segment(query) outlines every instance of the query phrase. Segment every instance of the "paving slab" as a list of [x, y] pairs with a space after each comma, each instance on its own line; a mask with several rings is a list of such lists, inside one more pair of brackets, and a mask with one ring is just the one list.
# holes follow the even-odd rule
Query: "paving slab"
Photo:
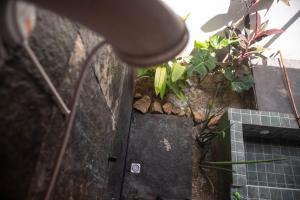
[[191, 199], [192, 177], [192, 128], [193, 124], [192, 120], [187, 118], [167, 115], [153, 114], [146, 114], [134, 113], [130, 133], [125, 175], [123, 188], [122, 199], [165, 199]]
[[[283, 80], [283, 75], [280, 68], [275, 60], [271, 60], [267, 65], [255, 65], [253, 69], [255, 84], [256, 99], [257, 105], [259, 110], [276, 112], [287, 113], [293, 113], [289, 97], [288, 96], [288, 92], [285, 86], [285, 82]], [[300, 61], [294, 60], [287, 60], [286, 62], [288, 74], [290, 81], [291, 86], [296, 104], [298, 112], [300, 112]]]

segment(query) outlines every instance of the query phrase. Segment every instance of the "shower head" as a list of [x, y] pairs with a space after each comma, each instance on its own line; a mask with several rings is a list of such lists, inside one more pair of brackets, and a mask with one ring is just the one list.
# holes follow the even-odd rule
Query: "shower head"
[[188, 32], [183, 21], [175, 14], [163, 3], [159, 0], [93, 0], [85, 1], [63, 0], [26, 0], [28, 1], [59, 14], [84, 25], [104, 37], [107, 42], [111, 44], [116, 53], [122, 60], [131, 65], [140, 67], [158, 64], [170, 60], [183, 50], [188, 40]]

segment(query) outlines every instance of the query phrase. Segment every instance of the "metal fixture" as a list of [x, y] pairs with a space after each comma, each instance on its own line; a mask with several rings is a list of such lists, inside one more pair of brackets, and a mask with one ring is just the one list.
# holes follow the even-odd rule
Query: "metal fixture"
[[36, 11], [34, 6], [20, 1], [5, 0], [0, 3], [1, 13], [1, 24], [4, 25], [0, 31], [0, 35], [6, 43], [8, 43], [13, 46], [23, 46], [30, 59], [34, 65], [38, 70], [42, 76], [42, 77], [50, 89], [51, 93], [58, 105], [62, 112], [67, 115], [70, 111], [56, 89], [50, 78], [37, 58], [33, 51], [30, 47], [28, 40], [31, 35], [35, 25], [36, 21]]
[[27, 3], [19, 1], [8, 0], [4, 0], [0, 2], [0, 19], [1, 25], [0, 34], [3, 40], [7, 43], [14, 45], [22, 45], [30, 36], [34, 28], [36, 21], [36, 12], [35, 7]]
[[67, 0], [26, 0], [28, 1], [55, 12], [72, 20], [80, 23], [86, 26], [92, 30], [102, 35], [113, 48], [116, 53], [122, 60], [131, 65], [140, 67], [158, 64], [169, 60], [178, 54], [186, 46], [188, 39], [188, 32], [182, 19], [171, 11], [161, 0], [128, 0], [124, 1], [116, 0], [81, 1]]
[[131, 163], [131, 171], [130, 169], [131, 173], [138, 174], [139, 174], [141, 170], [141, 166], [140, 163]]
[[60, 95], [53, 84], [50, 78], [45, 71], [43, 67], [35, 55], [33, 51], [30, 47], [29, 43], [26, 40], [23, 45], [29, 57], [34, 65], [39, 71], [45, 81], [50, 89], [51, 92], [54, 98], [62, 112], [66, 115], [70, 114], [70, 111]]
[[298, 125], [300, 128], [300, 115], [299, 115], [297, 107], [295, 101], [291, 86], [291, 85], [288, 74], [286, 67], [286, 63], [285, 65], [283, 57], [281, 50], [278, 51], [279, 55], [278, 61], [280, 66], [283, 77], [283, 78], [285, 85], [286, 88], [288, 92], [288, 94], [290, 101], [291, 106], [294, 113], [295, 114]]

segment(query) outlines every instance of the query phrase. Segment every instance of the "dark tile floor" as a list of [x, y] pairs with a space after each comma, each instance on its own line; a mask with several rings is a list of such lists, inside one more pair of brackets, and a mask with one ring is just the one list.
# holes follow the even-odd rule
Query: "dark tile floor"
[[291, 144], [291, 142], [285, 141], [281, 141], [273, 142], [265, 140], [251, 139], [245, 139], [245, 150], [246, 160], [267, 160], [281, 158], [286, 158], [286, 160], [267, 163], [247, 164], [247, 181], [248, 185], [275, 187], [296, 189], [300, 189], [300, 144]]
[[247, 173], [247, 196], [249, 200], [251, 199], [292, 200], [300, 200], [300, 144], [294, 144], [290, 141], [274, 141], [249, 138], [245, 138], [245, 152], [246, 160], [264, 160], [282, 158], [286, 158], [286, 160], [267, 163], [248, 164], [246, 169]]
[[300, 200], [300, 190], [292, 189], [286, 189], [288, 188], [282, 189], [269, 187], [259, 186], [248, 186], [247, 189], [248, 193], [247, 194], [247, 200], [271, 200]]

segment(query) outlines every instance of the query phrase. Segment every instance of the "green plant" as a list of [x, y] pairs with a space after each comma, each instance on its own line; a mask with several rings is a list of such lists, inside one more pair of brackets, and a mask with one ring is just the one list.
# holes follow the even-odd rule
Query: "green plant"
[[[219, 89], [219, 85], [216, 90], [215, 94], [212, 100], [208, 101], [206, 110], [204, 118], [201, 122], [197, 122], [195, 119], [193, 112], [192, 111], [192, 115], [194, 119], [194, 124], [196, 125], [197, 129], [196, 140], [199, 146], [205, 149], [208, 146], [214, 141], [219, 138], [224, 138], [226, 134], [226, 130], [231, 126], [224, 127], [226, 128], [221, 128], [218, 124], [217, 120], [218, 120], [223, 112], [223, 108], [220, 109], [212, 113], [216, 97], [217, 97]], [[190, 105], [188, 104], [189, 105], [191, 110], [192, 110]]]
[[194, 53], [190, 61], [190, 65], [189, 65], [187, 73], [188, 73], [188, 76], [190, 76], [194, 73], [195, 73], [201, 76], [200, 77], [202, 80], [209, 72], [213, 71], [216, 67], [216, 62], [217, 62], [215, 58], [208, 50], [204, 49], [199, 49]]
[[236, 38], [232, 38], [228, 39], [217, 35], [215, 35], [211, 37], [207, 41], [203, 42], [197, 41], [194, 42], [194, 50], [188, 66], [188, 73], [189, 77], [193, 73], [199, 74], [201, 79], [203, 79], [208, 73], [212, 72], [217, 68], [219, 67], [216, 55], [221, 49], [223, 49], [231, 44], [235, 43], [239, 41], [240, 40]]
[[[202, 80], [209, 72], [222, 73], [227, 83], [233, 91], [240, 92], [250, 89], [254, 83], [253, 79], [250, 73], [245, 74], [242, 76], [238, 76], [238, 72], [241, 70], [237, 70], [238, 64], [233, 67], [232, 62], [224, 63], [227, 59], [223, 62], [217, 60], [216, 55], [227, 48], [227, 51], [231, 49], [226, 47], [235, 46], [239, 44], [240, 40], [237, 36], [233, 37], [226, 38], [221, 36], [213, 36], [208, 40], [203, 43], [196, 40], [194, 45], [196, 50], [195, 57], [199, 59], [191, 63], [191, 68], [187, 71], [196, 71], [200, 76]], [[232, 52], [227, 52], [227, 57], [230, 53]], [[203, 56], [199, 56], [200, 53]]]
[[[269, 35], [279, 34], [283, 32], [281, 29], [272, 29], [266, 30], [268, 21], [261, 23], [260, 15], [256, 11], [256, 24], [255, 28], [251, 33], [250, 28], [250, 14], [247, 14], [244, 18], [244, 27], [243, 31], [233, 26], [225, 28], [225, 37], [217, 35], [214, 35], [204, 42], [196, 41], [194, 43], [194, 49], [190, 56], [175, 59], [170, 63], [165, 63], [150, 69], [143, 69], [138, 71], [138, 77], [147, 76], [154, 80], [154, 84], [155, 94], [160, 96], [162, 100], [168, 91], [172, 91], [179, 98], [186, 101], [187, 100], [183, 92], [183, 89], [186, 85], [186, 79], [193, 75], [198, 75], [202, 81], [209, 73], [216, 74], [221, 74], [223, 77], [223, 87], [227, 87], [236, 92], [241, 92], [246, 91], [253, 87], [254, 83], [251, 68], [251, 60], [258, 58], [265, 58], [262, 53], [266, 50], [265, 49], [255, 44]], [[252, 0], [248, 6], [250, 8], [258, 3], [260, 0]], [[186, 20], [189, 15], [188, 15], [182, 19]]]
[[[260, 57], [265, 58], [262, 53], [266, 50], [260, 46], [256, 46], [256, 43], [268, 36], [282, 33], [282, 29], [272, 29], [266, 30], [268, 22], [261, 23], [260, 15], [256, 12], [255, 14], [256, 18], [256, 24], [255, 28], [251, 33], [250, 28], [250, 19], [249, 14], [244, 17], [244, 30], [241, 30], [235, 27], [227, 27], [225, 30], [225, 37], [214, 35], [204, 42], [196, 41], [194, 43], [194, 50], [187, 70], [189, 76], [193, 73], [198, 74], [202, 80], [203, 80], [208, 73], [220, 73], [224, 75], [225, 84], [230, 87], [232, 91], [239, 92], [249, 90], [254, 85], [254, 81], [251, 70], [251, 62], [252, 60]], [[227, 56], [221, 56], [225, 54]]]
[[172, 91], [179, 99], [187, 101], [183, 91], [186, 85], [186, 79], [194, 74], [198, 74], [202, 80], [207, 74], [215, 70], [217, 66], [217, 61], [215, 51], [220, 50], [226, 47], [231, 44], [238, 42], [238, 39], [227, 39], [223, 37], [215, 35], [211, 37], [208, 41], [202, 43], [198, 41], [195, 41], [195, 49], [193, 53], [189, 56], [181, 58], [174, 59], [171, 64], [167, 63], [162, 64], [158, 66], [148, 69], [140, 69], [136, 72], [138, 77], [148, 77], [153, 79], [154, 83], [155, 94], [160, 96], [162, 100], [168, 91]]
[[154, 83], [154, 87], [155, 93], [158, 97], [158, 94], [162, 100], [168, 91], [172, 91], [179, 99], [186, 101], [186, 98], [183, 92], [183, 88], [184, 89], [186, 85], [185, 81], [187, 76], [186, 73], [186, 67], [178, 62], [178, 60], [175, 60], [171, 63], [165, 63], [150, 69], [144, 69], [138, 70], [137, 75], [139, 77], [148, 77], [153, 79]]
[[234, 192], [233, 195], [234, 199], [237, 200], [241, 200], [241, 196], [239, 192]]
[[212, 191], [214, 192], [214, 186], [211, 180], [207, 174], [206, 173], [204, 169], [208, 169], [221, 171], [229, 173], [233, 173], [236, 172], [230, 169], [226, 168], [226, 166], [238, 165], [245, 164], [250, 164], [263, 163], [274, 162], [279, 161], [286, 160], [286, 158], [278, 158], [280, 159], [262, 160], [256, 160], [240, 161], [236, 162], [232, 161], [225, 161], [213, 162], [201, 161], [199, 164], [200, 170], [209, 183], [210, 183]]

